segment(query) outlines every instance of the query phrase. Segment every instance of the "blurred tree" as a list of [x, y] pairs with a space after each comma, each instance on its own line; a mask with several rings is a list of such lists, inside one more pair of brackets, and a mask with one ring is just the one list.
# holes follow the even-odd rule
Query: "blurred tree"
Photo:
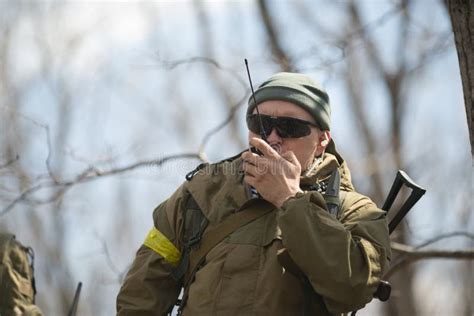
[[[308, 72], [339, 84], [345, 98], [340, 98], [350, 118], [344, 127], [354, 148], [341, 147], [353, 171], [354, 182], [378, 203], [382, 202], [397, 167], [424, 176], [432, 191], [428, 210], [442, 228], [461, 230], [457, 236], [469, 237], [470, 203], [472, 199], [464, 179], [468, 171], [461, 156], [456, 162], [445, 158], [446, 150], [437, 143], [426, 149], [426, 138], [412, 140], [411, 113], [431, 108], [408, 102], [424, 91], [438, 98], [441, 92], [433, 90], [414, 91], [410, 88], [429, 74], [433, 60], [445, 61], [443, 53], [451, 49], [451, 30], [442, 30], [443, 21], [429, 28], [422, 23], [437, 6], [404, 0], [384, 3], [385, 12], [372, 2], [352, 1], [291, 2], [258, 0], [253, 3], [239, 2], [223, 5], [202, 1], [172, 3], [108, 4], [5, 1], [0, 2], [0, 220], [0, 227], [16, 231], [35, 248], [37, 255], [38, 302], [47, 315], [65, 315], [79, 276], [84, 283], [84, 290], [79, 307], [82, 314], [111, 314], [121, 277], [150, 224], [151, 204], [158, 203], [174, 190], [190, 166], [166, 164], [178, 159], [205, 160], [207, 151], [223, 156], [233, 153], [227, 148], [245, 147], [245, 134], [234, 114], [243, 107], [249, 90], [242, 62], [246, 54], [254, 58], [252, 76], [277, 70]], [[402, 225], [395, 240], [403, 244], [394, 244], [394, 268], [390, 277], [395, 289], [387, 315], [409, 315], [429, 313], [429, 301], [453, 315], [459, 310], [420, 292], [421, 270], [408, 264], [426, 258], [472, 258], [472, 252], [463, 242], [450, 247], [464, 251], [427, 252], [405, 245], [417, 241], [412, 230]], [[467, 35], [472, 26], [472, 2], [449, 1], [463, 79], [465, 103], [472, 142], [472, 38]], [[454, 272], [465, 286], [465, 315], [471, 314], [468, 275], [472, 275], [472, 263], [467, 263], [466, 269]], [[451, 293], [449, 281], [436, 277], [438, 284], [429, 294]], [[223, 138], [231, 142], [212, 147], [208, 139], [218, 135], [224, 127], [230, 127]], [[462, 190], [446, 194], [446, 182], [461, 183]], [[112, 155], [109, 149], [133, 148], [133, 155]], [[433, 241], [454, 236], [437, 229]], [[419, 121], [417, 130], [432, 130], [429, 121]], [[142, 67], [148, 54], [153, 55], [151, 67]], [[463, 214], [462, 220], [450, 222], [452, 215]], [[455, 116], [454, 111], [444, 115], [442, 123]], [[131, 32], [141, 25], [142, 29], [136, 37]], [[402, 151], [407, 148], [416, 154], [415, 158]], [[138, 19], [132, 15], [136, 7], [140, 7]], [[210, 116], [218, 123], [209, 128]], [[445, 275], [441, 267], [432, 274]], [[234, 10], [243, 13], [233, 20]], [[139, 55], [127, 59], [131, 50]], [[218, 112], [212, 104], [223, 104]], [[236, 20], [242, 27], [235, 32]], [[374, 118], [376, 108], [381, 116]], [[444, 182], [445, 174], [453, 175]], [[74, 186], [73, 194], [65, 195]]]
[[[445, 4], [449, 13], [455, 40], [456, 49], [458, 57], [463, 89], [464, 101], [465, 105], [467, 122], [471, 149], [471, 157], [474, 158], [474, 128], [473, 124], [474, 86], [474, 6], [474, 1], [470, 0], [465, 1], [461, 0], [446, 0]], [[462, 268], [466, 277], [463, 282], [464, 292], [464, 306], [463, 315], [468, 316], [474, 314], [474, 303], [472, 299], [474, 292], [474, 262], [466, 262]], [[470, 244], [474, 247], [474, 241]]]
[[471, 155], [474, 155], [473, 107], [474, 103], [473, 97], [474, 95], [474, 16], [474, 1], [470, 0], [446, 0], [446, 4], [450, 15], [460, 67], [460, 71], [462, 80], [467, 120], [468, 127], [471, 146]]

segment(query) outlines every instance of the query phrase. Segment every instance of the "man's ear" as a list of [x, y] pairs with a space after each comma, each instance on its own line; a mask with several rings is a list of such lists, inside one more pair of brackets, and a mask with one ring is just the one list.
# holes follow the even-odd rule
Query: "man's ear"
[[331, 136], [330, 131], [322, 131], [319, 138], [319, 144], [324, 150], [327, 147], [331, 139]]

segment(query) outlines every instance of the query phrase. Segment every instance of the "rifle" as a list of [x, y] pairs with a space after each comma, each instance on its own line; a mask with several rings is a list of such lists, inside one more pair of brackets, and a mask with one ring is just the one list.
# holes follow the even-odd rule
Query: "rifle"
[[80, 294], [82, 286], [82, 282], [79, 282], [77, 286], [73, 301], [68, 313], [68, 316], [75, 316], [77, 312], [77, 308]]
[[[389, 228], [389, 234], [391, 234], [406, 215], [422, 196], [425, 194], [426, 190], [417, 184], [402, 170], [398, 170], [397, 174], [387, 197], [382, 207], [383, 210], [388, 214], [403, 185], [404, 185], [412, 189], [411, 193], [402, 205], [396, 212], [394, 217], [390, 221], [388, 226]], [[373, 297], [378, 299], [383, 302], [387, 301], [390, 297], [391, 293], [391, 284], [387, 281], [381, 280]], [[355, 316], [357, 311], [353, 311], [350, 315]]]
[[[397, 173], [396, 177], [384, 204], [383, 203], [382, 209], [388, 214], [403, 185], [407, 186], [408, 188], [412, 189], [411, 193], [392, 219], [389, 221], [389, 234], [391, 234], [406, 215], [422, 196], [425, 194], [426, 190], [417, 184], [403, 171], [399, 170]], [[377, 289], [374, 295], [374, 297], [384, 302], [389, 299], [391, 292], [391, 286], [389, 282], [381, 280]]]

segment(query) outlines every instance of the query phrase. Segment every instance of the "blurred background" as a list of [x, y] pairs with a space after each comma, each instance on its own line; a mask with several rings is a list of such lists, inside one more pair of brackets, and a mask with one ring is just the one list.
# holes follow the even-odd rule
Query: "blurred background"
[[[351, 169], [356, 189], [381, 205], [399, 168], [404, 170], [428, 191], [395, 233], [393, 259], [402, 269], [393, 270], [389, 279], [394, 287], [389, 303], [372, 302], [357, 315], [473, 315], [473, 261], [453, 259], [455, 251], [471, 251], [474, 246], [472, 205], [473, 169], [458, 59], [446, 3], [437, 0], [293, 1], [30, 1], [1, 0], [0, 13], [0, 229], [13, 232], [22, 243], [34, 247], [37, 303], [46, 315], [66, 315], [78, 281], [84, 282], [77, 315], [110, 315], [115, 313], [115, 298], [128, 267], [152, 224], [152, 209], [170, 195], [184, 179], [184, 175], [203, 160], [215, 162], [238, 153], [246, 147], [245, 107], [250, 91], [243, 59], [247, 57], [255, 86], [277, 71], [303, 72], [322, 82], [332, 99], [332, 138]], [[433, 259], [433, 253], [443, 252], [446, 258]]]

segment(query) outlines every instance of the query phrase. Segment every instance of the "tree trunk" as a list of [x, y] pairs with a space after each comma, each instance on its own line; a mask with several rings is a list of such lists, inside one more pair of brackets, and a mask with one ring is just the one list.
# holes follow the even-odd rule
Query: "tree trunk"
[[474, 49], [473, 45], [474, 39], [474, 0], [447, 0], [446, 5], [450, 15], [458, 56], [464, 96], [466, 112], [471, 148], [471, 155], [474, 155], [474, 145], [473, 117], [473, 111], [474, 79]]

